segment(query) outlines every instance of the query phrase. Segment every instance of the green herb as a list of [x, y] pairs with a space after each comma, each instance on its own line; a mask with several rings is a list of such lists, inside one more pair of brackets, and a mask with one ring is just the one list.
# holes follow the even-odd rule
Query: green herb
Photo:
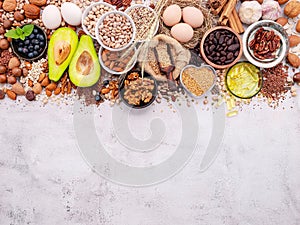
[[5, 37], [9, 37], [14, 39], [18, 39], [25, 40], [25, 37], [29, 36], [32, 32], [34, 28], [34, 25], [30, 24], [27, 24], [29, 25], [25, 25], [23, 28], [17, 27], [16, 29], [12, 29], [8, 31], [5, 33]]

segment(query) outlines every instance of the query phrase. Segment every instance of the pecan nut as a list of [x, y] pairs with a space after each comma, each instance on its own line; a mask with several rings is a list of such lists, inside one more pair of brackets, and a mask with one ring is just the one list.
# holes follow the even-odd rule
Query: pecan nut
[[40, 8], [37, 6], [33, 4], [25, 4], [23, 7], [25, 14], [26, 17], [30, 19], [38, 19], [40, 15]]

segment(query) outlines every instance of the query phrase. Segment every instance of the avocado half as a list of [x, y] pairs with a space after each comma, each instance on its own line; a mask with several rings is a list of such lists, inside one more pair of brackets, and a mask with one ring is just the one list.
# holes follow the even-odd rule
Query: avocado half
[[75, 31], [74, 31], [70, 28], [64, 27], [56, 30], [51, 37], [49, 42], [48, 51], [48, 59], [49, 75], [49, 79], [56, 82], [59, 80], [67, 68], [77, 48], [78, 42], [78, 37]]
[[87, 35], [82, 35], [80, 39], [79, 44], [69, 66], [69, 76], [72, 83], [79, 87], [88, 87], [92, 86], [99, 80], [100, 76], [100, 66], [97, 54], [91, 37]]

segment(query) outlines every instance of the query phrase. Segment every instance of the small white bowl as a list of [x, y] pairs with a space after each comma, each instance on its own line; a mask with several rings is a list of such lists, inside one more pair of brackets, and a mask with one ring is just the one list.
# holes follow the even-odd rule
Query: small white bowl
[[137, 61], [136, 48], [135, 46], [133, 49], [132, 49], [135, 53], [134, 52], [132, 64], [125, 70], [121, 72], [117, 72], [113, 70], [112, 70], [106, 66], [105, 65], [102, 59], [102, 51], [105, 49], [101, 46], [99, 50], [98, 55], [99, 61], [103, 69], [104, 69], [111, 74], [116, 75], [121, 75], [126, 73], [132, 69], [135, 65]]
[[[102, 2], [97, 2], [92, 4], [85, 9], [82, 15], [81, 21], [82, 27], [84, 32], [89, 35], [94, 39], [96, 39], [96, 37], [91, 34], [88, 30], [86, 26], [84, 25], [84, 21], [86, 17], [87, 17], [90, 11], [94, 7], [98, 5], [103, 5], [110, 8], [114, 11], [116, 10], [114, 6], [105, 2], [100, 1]], [[98, 18], [99, 19], [101, 16]]]
[[[198, 99], [200, 99], [201, 98], [213, 88], [216, 82], [216, 72], [214, 68], [212, 66], [203, 64], [199, 67], [198, 67], [194, 65], [187, 65], [183, 68], [182, 69], [180, 73], [180, 82], [183, 87], [188, 94], [192, 97]], [[202, 68], [207, 68], [211, 70], [214, 74], [214, 80], [210, 88], [203, 93], [202, 95], [198, 96], [193, 93], [185, 86], [183, 81], [182, 78], [183, 71], [188, 68], [189, 68], [192, 67], [199, 69]]]
[[[287, 54], [289, 49], [289, 45], [288, 36], [283, 27], [277, 23], [271, 20], [263, 20], [255, 23], [249, 26], [245, 32], [243, 36], [243, 47], [244, 55], [248, 61], [255, 65], [255, 66], [263, 68], [269, 68], [274, 67], [284, 60]], [[252, 52], [254, 51], [249, 48], [249, 43], [253, 38], [257, 30], [262, 27], [267, 30], [272, 30], [280, 37], [281, 43], [279, 50], [277, 50], [277, 58], [274, 59], [260, 60], [253, 56]]]
[[[129, 13], [132, 9], [137, 8], [146, 8], [150, 10], [150, 11], [154, 13], [154, 15], [157, 20], [156, 26], [152, 35], [150, 39], [158, 32], [159, 26], [159, 21], [157, 13], [150, 7], [143, 4], [137, 4], [133, 5], [125, 10], [125, 14], [126, 12], [129, 16]], [[146, 41], [146, 39], [143, 40], [143, 39], [139, 40], [136, 41], [141, 43]]]
[[[96, 38], [98, 42], [102, 47], [111, 51], [119, 51], [123, 50], [127, 48], [132, 44], [135, 39], [136, 32], [136, 28], [134, 23], [132, 19], [126, 13], [119, 11], [111, 11], [113, 12], [108, 12], [102, 15], [98, 21], [96, 25], [95, 30]], [[120, 48], [112, 48], [107, 46], [100, 40], [99, 31], [99, 27], [102, 23], [105, 18], [111, 14], [118, 14], [123, 16], [126, 17], [129, 21], [132, 27], [132, 31], [133, 30], [131, 39], [127, 44]]]

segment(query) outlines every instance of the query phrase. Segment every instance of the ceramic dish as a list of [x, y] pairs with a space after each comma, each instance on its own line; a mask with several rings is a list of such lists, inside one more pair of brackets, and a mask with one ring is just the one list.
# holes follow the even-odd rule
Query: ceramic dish
[[[102, 15], [98, 21], [95, 28], [96, 38], [99, 44], [106, 49], [110, 50], [111, 51], [119, 51], [123, 50], [127, 48], [132, 44], [135, 39], [136, 32], [136, 28], [134, 23], [132, 19], [126, 13], [119, 11], [110, 11], [112, 12], [108, 12]], [[125, 45], [119, 48], [112, 48], [108, 46], [107, 46], [101, 41], [99, 31], [99, 27], [103, 22], [104, 19], [111, 15], [112, 14], [118, 14], [123, 16], [127, 18], [132, 27], [132, 36], [129, 42]]]
[[[129, 61], [129, 66], [124, 70], [120, 72], [116, 71], [113, 70], [108, 67], [110, 66], [106, 66], [104, 62], [103, 63], [102, 53], [104, 49], [102, 46], [101, 46], [99, 50], [98, 55], [99, 61], [103, 69], [104, 69], [111, 74], [116, 75], [120, 75], [126, 73], [132, 69], [135, 65], [137, 61], [137, 56], [135, 54], [136, 49], [135, 47], [130, 50], [134, 51], [134, 54], [132, 59], [130, 63]], [[123, 50], [123, 51], [127, 51], [125, 50], [127, 49]]]
[[[208, 65], [202, 65], [199, 67], [198, 67], [194, 65], [187, 65], [181, 70], [180, 77], [180, 82], [183, 87], [187, 93], [191, 96], [195, 98], [200, 98], [210, 91], [213, 87], [216, 81], [216, 72], [214, 68]], [[184, 84], [183, 79], [183, 72], [189, 68], [195, 68], [197, 69], [206, 68], [212, 71], [214, 75], [214, 78], [212, 83], [208, 89], [204, 91], [201, 95], [197, 95], [195, 94]]]
[[[263, 68], [270, 68], [275, 66], [279, 64], [284, 59], [287, 54], [289, 49], [289, 45], [288, 36], [283, 27], [277, 23], [273, 21], [269, 20], [263, 20], [255, 23], [249, 26], [245, 32], [243, 36], [243, 45], [244, 55], [248, 61], [255, 65], [255, 66]], [[279, 36], [280, 40], [280, 46], [278, 50], [276, 52], [276, 57], [272, 59], [269, 59], [261, 60], [254, 56], [253, 51], [254, 50], [250, 49], [249, 44], [254, 37], [256, 32], [256, 31], [261, 28], [265, 28], [263, 29], [270, 31], [274, 31], [275, 34]]]
[[[29, 61], [34, 61], [40, 59], [45, 53], [47, 49], [47, 36], [46, 34], [40, 26], [34, 25], [34, 29], [32, 33], [32, 34], [25, 38], [24, 42], [20, 39], [12, 39], [11, 45], [13, 52], [20, 58]], [[36, 56], [29, 57], [24, 53], [21, 50], [20, 52], [21, 48], [23, 50], [24, 49], [24, 45], [26, 41], [31, 42], [37, 42], [35, 43], [29, 44], [33, 46], [30, 48], [34, 49], [36, 44], [37, 45], [41, 48], [40, 49], [36, 51]], [[33, 33], [34, 35], [38, 36], [37, 35], [40, 37], [31, 37]], [[22, 27], [28, 24], [24, 24]]]
[[144, 73], [144, 78], [147, 78], [154, 81], [154, 89], [150, 92], [152, 93], [152, 97], [150, 101], [146, 103], [142, 102], [138, 105], [129, 104], [127, 100], [124, 97], [125, 91], [125, 82], [127, 78], [130, 74], [135, 72], [138, 73], [139, 77], [142, 77], [141, 72], [142, 71], [137, 70], [136, 71], [132, 71], [128, 72], [120, 82], [119, 85], [119, 90], [120, 96], [125, 105], [132, 108], [139, 109], [145, 108], [151, 105], [154, 101], [157, 95], [157, 91], [158, 91], [157, 87], [157, 83], [153, 76], [145, 72]]
[[[235, 32], [235, 31], [228, 27], [222, 26], [217, 26], [207, 31], [204, 35], [201, 41], [200, 46], [200, 51], [201, 55], [206, 63], [217, 69], [225, 69], [230, 67], [236, 63], [241, 57], [243, 52], [242, 41], [239, 34]], [[217, 57], [215, 56], [208, 55], [204, 52], [206, 51], [204, 46], [205, 42], [213, 41], [208, 39], [210, 39], [210, 34], [214, 33], [217, 31], [223, 32], [222, 31], [224, 30], [229, 31], [229, 33], [233, 34], [234, 38], [236, 38], [238, 43], [239, 43], [239, 48], [238, 52], [236, 49], [237, 55], [232, 57], [234, 57], [234, 60], [231, 62], [227, 64], [221, 65], [222, 64], [217, 64], [210, 59], [208, 58], [211, 57]], [[220, 38], [217, 37], [215, 41], [218, 42], [220, 41]], [[214, 51], [220, 54], [221, 51], [217, 49], [217, 50]], [[225, 54], [222, 56], [227, 57], [228, 54]], [[223, 57], [221, 56], [216, 56], [219, 57]], [[212, 44], [209, 45], [212, 46]]]
[[151, 11], [154, 15], [155, 19], [154, 22], [154, 24], [156, 20], [156, 25], [153, 24], [151, 27], [152, 30], [150, 30], [149, 34], [152, 34], [148, 36], [147, 39], [140, 39], [136, 41], [140, 42], [144, 42], [148, 39], [151, 39], [157, 32], [159, 28], [159, 24], [158, 17], [157, 13], [151, 8], [148, 6], [141, 4], [136, 4], [134, 5], [133, 5], [125, 10], [125, 14], [126, 13], [130, 16], [129, 14], [132, 9], [139, 8], [146, 8]]
[[251, 98], [258, 94], [260, 91], [262, 87], [263, 83], [263, 79], [262, 74], [259, 68], [249, 62], [239, 62], [227, 70], [225, 81], [227, 89], [231, 94], [239, 98], [246, 99]]
[[[104, 2], [100, 1], [102, 2], [97, 2], [93, 4], [92, 4], [85, 9], [82, 15], [81, 23], [83, 31], [87, 34], [91, 36], [94, 40], [95, 39], [97, 38], [89, 32], [87, 28], [84, 24], [84, 21], [86, 17], [87, 17], [89, 13], [92, 9], [93, 8], [98, 5], [103, 5], [109, 8], [113, 11], [115, 10], [115, 7], [105, 2]], [[103, 15], [99, 14], [99, 17], [96, 19], [101, 19], [99, 18]], [[98, 20], [95, 21], [95, 22], [96, 23]]]

